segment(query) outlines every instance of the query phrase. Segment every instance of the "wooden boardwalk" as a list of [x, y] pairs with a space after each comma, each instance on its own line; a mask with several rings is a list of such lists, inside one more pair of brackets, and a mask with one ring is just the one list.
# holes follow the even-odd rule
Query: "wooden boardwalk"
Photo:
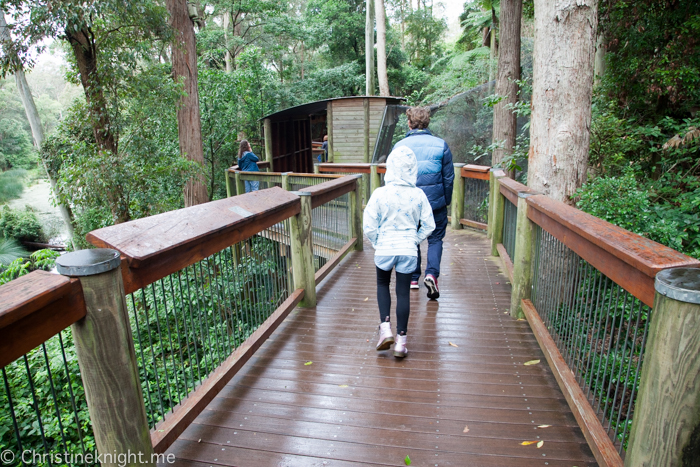
[[[407, 359], [395, 359], [389, 351], [375, 352], [379, 317], [376, 302], [376, 277], [371, 246], [365, 242], [365, 251], [352, 253], [318, 288], [318, 307], [295, 310], [246, 366], [170, 448], [178, 465], [262, 467], [269, 466], [403, 466], [408, 455], [412, 466], [588, 466], [597, 465], [526, 322], [508, 317], [510, 287], [497, 261], [489, 256], [489, 245], [483, 233], [448, 230], [443, 257], [439, 301], [428, 301], [425, 288], [412, 292]], [[538, 359], [542, 362], [528, 367], [523, 363]]]

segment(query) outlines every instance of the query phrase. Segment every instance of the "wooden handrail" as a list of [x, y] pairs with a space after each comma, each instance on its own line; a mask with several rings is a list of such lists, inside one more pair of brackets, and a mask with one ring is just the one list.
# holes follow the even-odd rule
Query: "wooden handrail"
[[[257, 165], [259, 169], [263, 169], [270, 168], [270, 162], [268, 161], [259, 161], [255, 163]], [[234, 165], [227, 170], [233, 172], [237, 171], [241, 171], [238, 165]]]
[[252, 174], [259, 175], [262, 177], [278, 177], [282, 175], [284, 173], [280, 172], [260, 172], [252, 171], [254, 172], [239, 171], [238, 166], [234, 166], [227, 169], [227, 173], [233, 174], [236, 172], [238, 172], [242, 174]]
[[125, 293], [130, 293], [199, 261], [227, 247], [244, 240], [267, 228], [300, 212], [300, 202], [297, 196], [278, 187], [274, 187], [136, 220], [90, 232], [86, 238], [93, 245], [103, 248], [112, 248], [120, 251], [124, 263], [122, 269]]
[[356, 186], [356, 176], [342, 176], [344, 177], [305, 188], [299, 191], [311, 193], [312, 201], [312, 208], [320, 206], [328, 202], [354, 190]]
[[322, 163], [318, 164], [319, 172], [340, 173], [363, 173], [370, 174], [370, 163], [346, 163], [342, 164], [336, 163]]
[[491, 167], [487, 166], [484, 166], [468, 164], [461, 168], [461, 176], [464, 178], [468, 178], [484, 180], [489, 180], [489, 174]]
[[86, 312], [81, 286], [79, 280], [43, 271], [35, 271], [0, 286], [0, 367], [4, 367], [85, 316]]
[[512, 204], [517, 205], [518, 192], [531, 192], [532, 190], [525, 185], [506, 177], [499, 180], [500, 188], [500, 193], [504, 195]]
[[654, 294], [654, 279], [657, 273], [663, 269], [679, 267], [700, 267], [699, 261], [649, 239], [638, 235], [560, 202], [554, 201], [543, 195], [535, 195], [527, 198], [528, 208], [528, 218], [548, 232], [597, 269], [647, 305], [653, 306]]

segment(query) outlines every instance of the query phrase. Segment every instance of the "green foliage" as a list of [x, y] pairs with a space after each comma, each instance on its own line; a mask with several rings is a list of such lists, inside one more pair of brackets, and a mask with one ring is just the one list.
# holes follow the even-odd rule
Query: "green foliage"
[[0, 170], [5, 170], [11, 168], [23, 168], [28, 169], [35, 165], [38, 159], [31, 143], [31, 137], [18, 121], [5, 118], [0, 119]]
[[0, 204], [20, 197], [24, 189], [24, 181], [26, 178], [27, 172], [21, 168], [17, 170], [11, 170], [4, 172], [0, 172]]
[[[50, 249], [41, 249], [27, 256], [25, 252], [19, 257], [11, 261], [5, 262], [0, 254], [0, 285], [2, 285], [35, 270], [43, 270], [47, 271], [53, 268], [55, 264], [55, 260], [60, 254]], [[22, 248], [14, 250], [19, 252]], [[2, 247], [2, 243], [0, 243], [0, 248]]]
[[599, 177], [592, 180], [577, 191], [576, 195], [579, 199], [576, 204], [578, 208], [606, 221], [653, 240], [679, 250], [683, 250], [683, 243], [688, 237], [687, 233], [682, 230], [677, 222], [665, 217], [662, 212], [653, 207], [647, 191], [640, 189], [633, 172], [629, 170], [619, 177]]
[[43, 228], [34, 211], [29, 208], [23, 211], [12, 209], [5, 205], [0, 213], [0, 234], [6, 238], [12, 238], [21, 241], [26, 241], [43, 243], [48, 240]]
[[602, 89], [618, 109], [618, 115], [652, 121], [664, 116], [683, 117], [700, 104], [700, 8], [700, 3], [694, 0], [674, 0], [670, 1], [646, 0], [631, 2], [624, 0], [615, 0], [601, 4], [600, 16], [608, 53], [606, 57], [607, 67], [603, 78]]
[[421, 70], [430, 69], [444, 53], [444, 43], [440, 40], [447, 28], [446, 20], [433, 17], [431, 9], [424, 8], [411, 12], [406, 18], [406, 34], [411, 38], [405, 43], [406, 51], [412, 65]]
[[8, 264], [21, 257], [27, 255], [26, 251], [16, 240], [12, 238], [8, 238], [0, 237], [0, 265], [4, 264]]

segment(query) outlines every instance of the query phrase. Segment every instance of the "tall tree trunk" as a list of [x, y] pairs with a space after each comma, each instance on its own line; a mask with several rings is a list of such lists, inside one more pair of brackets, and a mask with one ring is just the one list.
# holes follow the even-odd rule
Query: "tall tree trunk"
[[516, 82], [520, 77], [521, 39], [520, 41], [522, 8], [522, 0], [501, 0], [500, 19], [500, 46], [498, 62], [498, 76], [496, 84], [496, 94], [503, 99], [495, 105], [493, 121], [493, 143], [499, 143], [499, 147], [492, 152], [492, 165], [500, 163], [505, 157], [511, 154], [516, 141], [517, 117], [511, 108], [505, 108], [514, 105], [518, 99], [518, 86]]
[[528, 185], [556, 200], [571, 204], [570, 196], [585, 182], [588, 160], [591, 114], [591, 106], [597, 21], [598, 0], [584, 0], [553, 2], [546, 0], [535, 0], [535, 39], [534, 52], [532, 110], [531, 118]]
[[[194, 32], [194, 25], [189, 15], [186, 0], [167, 0], [166, 5], [170, 15], [170, 23], [176, 35], [172, 50], [173, 75], [175, 80], [183, 82], [185, 94], [181, 98], [177, 114], [180, 151], [187, 158], [204, 167], [200, 111], [198, 95], [197, 61], [196, 52], [196, 40]], [[185, 206], [191, 206], [203, 203], [208, 201], [207, 190], [204, 181], [204, 175], [202, 172], [187, 182], [184, 192]]]
[[365, 43], [366, 65], [366, 86], [365, 95], [374, 95], [375, 82], [374, 79], [374, 22], [374, 9], [373, 4], [374, 0], [366, 0], [366, 28]]
[[[22, 68], [18, 67], [14, 73], [17, 88], [20, 95], [31, 130], [35, 147], [39, 152], [44, 139], [44, 134], [39, 115], [29, 86]], [[70, 206], [60, 202], [57, 195], [56, 183], [56, 179], [50, 171], [43, 158], [41, 160], [49, 180], [61, 214], [69, 234], [69, 238], [74, 250], [79, 249], [73, 241], [74, 235], [74, 225], [73, 215]], [[4, 16], [4, 12], [0, 12], [0, 42], [9, 38], [8, 32]]]
[[386, 52], [386, 17], [384, 0], [374, 0], [375, 2], [376, 23], [377, 35], [377, 71], [379, 90], [379, 94], [382, 96], [390, 96], [387, 71]]
[[225, 54], [225, 67], [226, 73], [231, 73], [233, 70], [233, 66], [231, 53], [229, 47], [229, 30], [230, 26], [231, 14], [229, 11], [225, 11], [223, 15], [223, 23], [225, 46], [226, 49]]

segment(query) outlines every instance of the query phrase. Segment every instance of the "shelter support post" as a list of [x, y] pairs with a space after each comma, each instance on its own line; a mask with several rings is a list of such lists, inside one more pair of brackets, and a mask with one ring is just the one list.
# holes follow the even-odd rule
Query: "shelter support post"
[[452, 200], [451, 205], [451, 228], [454, 230], [458, 230], [462, 228], [460, 221], [464, 216], [464, 196], [465, 184], [464, 179], [461, 175], [461, 170], [465, 163], [453, 163], [455, 176], [453, 184]]
[[228, 197], [234, 196], [236, 192], [236, 189], [234, 185], [235, 183], [235, 179], [234, 174], [228, 171], [228, 168], [225, 173], [226, 186], [227, 196]]
[[677, 466], [696, 465], [700, 455], [700, 268], [674, 268], [660, 271], [655, 278], [655, 297], [641, 377], [639, 393], [636, 403], [629, 444], [625, 459], [625, 466]]
[[316, 291], [314, 263], [312, 245], [312, 206], [311, 193], [303, 192], [294, 192], [300, 197], [301, 205], [301, 209], [299, 213], [290, 219], [291, 227], [291, 246], [292, 266], [295, 290], [300, 288], [305, 291], [304, 296], [299, 305], [303, 307], [312, 307], [316, 305]]
[[286, 191], [290, 191], [289, 179], [289, 175], [293, 172], [286, 172], [281, 174], [281, 188], [285, 190]]
[[265, 155], [265, 159], [269, 164], [269, 171], [274, 171], [273, 155], [272, 150], [272, 126], [270, 118], [265, 118], [263, 124], [264, 122], [264, 137]]
[[101, 462], [103, 466], [154, 466], [153, 451], [127, 308], [125, 299], [119, 252], [111, 249], [89, 249], [66, 254], [57, 260], [57, 269], [62, 275], [79, 278], [83, 291], [87, 313], [85, 317], [71, 326], [98, 454], [111, 454]]

